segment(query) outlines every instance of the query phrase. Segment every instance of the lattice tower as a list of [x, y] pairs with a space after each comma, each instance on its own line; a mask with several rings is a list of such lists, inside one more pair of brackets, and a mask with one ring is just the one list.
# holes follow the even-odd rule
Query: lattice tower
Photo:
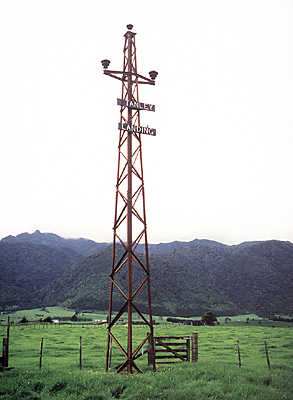
[[[156, 135], [155, 130], [148, 127], [142, 128], [140, 124], [140, 114], [142, 110], [154, 111], [154, 106], [144, 104], [139, 102], [139, 84], [155, 85], [154, 81], [157, 75], [156, 71], [150, 71], [150, 79], [137, 73], [137, 64], [135, 34], [132, 30], [133, 25], [127, 25], [128, 29], [124, 36], [123, 61], [123, 71], [108, 70], [109, 60], [102, 60], [105, 74], [121, 81], [122, 85], [121, 99], [117, 103], [121, 105], [120, 112], [118, 151], [118, 163], [115, 202], [115, 211], [113, 231], [112, 261], [110, 279], [110, 293], [107, 326], [106, 372], [111, 368], [112, 345], [116, 345], [124, 357], [123, 361], [117, 367], [117, 373], [125, 370], [130, 374], [135, 369], [142, 373], [136, 361], [144, 344], [148, 344], [153, 351], [153, 325], [151, 305], [150, 278], [150, 272], [147, 231], [142, 151], [142, 134]], [[133, 339], [133, 318], [135, 314], [148, 326], [149, 330], [147, 337], [140, 343]], [[115, 335], [115, 325], [120, 322], [125, 315], [127, 315], [127, 343]], [[114, 313], [114, 309], [119, 311]]]

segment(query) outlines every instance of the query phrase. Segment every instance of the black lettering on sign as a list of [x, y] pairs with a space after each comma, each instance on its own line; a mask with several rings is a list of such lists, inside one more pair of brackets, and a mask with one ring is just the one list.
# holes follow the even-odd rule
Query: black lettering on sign
[[126, 107], [126, 106], [133, 109], [142, 110], [151, 111], [155, 112], [155, 105], [137, 102], [135, 100], [131, 100], [117, 99], [117, 105], [123, 106]]

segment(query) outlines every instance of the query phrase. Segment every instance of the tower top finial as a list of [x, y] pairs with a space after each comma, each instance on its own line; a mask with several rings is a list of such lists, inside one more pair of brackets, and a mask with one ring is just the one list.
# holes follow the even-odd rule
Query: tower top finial
[[127, 27], [128, 30], [132, 30], [133, 29], [133, 25], [132, 24], [128, 24]]

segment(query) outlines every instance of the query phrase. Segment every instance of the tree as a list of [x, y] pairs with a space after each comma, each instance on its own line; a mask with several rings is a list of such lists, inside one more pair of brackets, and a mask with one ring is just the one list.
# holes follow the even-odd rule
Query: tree
[[51, 317], [49, 316], [45, 318], [44, 317], [43, 322], [52, 323], [53, 323], [53, 321]]
[[202, 319], [203, 324], [208, 325], [214, 325], [217, 320], [216, 315], [215, 313], [211, 311], [208, 311], [203, 314]]
[[74, 322], [78, 321], [78, 318], [76, 312], [71, 318], [71, 321], [76, 321]]

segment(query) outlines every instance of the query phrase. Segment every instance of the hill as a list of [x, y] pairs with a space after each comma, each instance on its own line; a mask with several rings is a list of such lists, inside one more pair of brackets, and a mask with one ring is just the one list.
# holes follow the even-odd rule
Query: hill
[[66, 239], [52, 233], [42, 233], [38, 230], [30, 234], [26, 232], [15, 236], [10, 235], [2, 239], [1, 242], [9, 243], [24, 242], [33, 244], [38, 245], [43, 245], [59, 249], [66, 248], [70, 249], [78, 253], [84, 257], [99, 253], [106, 248], [110, 244], [106, 243], [98, 243], [88, 239], [83, 238], [73, 239]]
[[[230, 246], [213, 241], [196, 239], [190, 242], [175, 242], [150, 245], [151, 284], [152, 288], [152, 305], [154, 314], [190, 316], [199, 315], [208, 309], [212, 309], [219, 315], [254, 313], [261, 315], [276, 314], [293, 314], [293, 243], [280, 241], [246, 242], [238, 245]], [[37, 231], [32, 234], [25, 233], [14, 237], [10, 236], [0, 241], [0, 308], [16, 305], [24, 307], [62, 304], [77, 309], [107, 309], [109, 293], [109, 277], [111, 261], [111, 245], [95, 243], [86, 239], [64, 239], [56, 235]], [[141, 309], [146, 311], [146, 296], [143, 291], [137, 300]], [[120, 286], [126, 288], [126, 270], [119, 273]], [[139, 268], [134, 268], [134, 288], [141, 279]], [[121, 294], [114, 297], [114, 309], [121, 307]], [[85, 258], [84, 255], [95, 249], [95, 253]], [[142, 246], [140, 258], [144, 258]]]
[[81, 260], [82, 256], [69, 248], [58, 249], [38, 244], [33, 244], [26, 242], [6, 242], [0, 241], [0, 307], [4, 307], [16, 305], [26, 307], [40, 304], [36, 296], [37, 291], [46, 286], [48, 283], [62, 275], [69, 266]]
[[[157, 314], [190, 316], [200, 314], [208, 309], [212, 309], [219, 314], [257, 313], [263, 315], [278, 313], [293, 314], [293, 245], [289, 242], [270, 241], [262, 242], [250, 242], [232, 246], [227, 246], [220, 243], [204, 240], [196, 240], [191, 242], [183, 243], [152, 245], [150, 261], [151, 267], [152, 302], [153, 312]], [[98, 255], [89, 257], [66, 271], [64, 275], [42, 292], [41, 297], [43, 302], [52, 305], [56, 301], [75, 308], [89, 308], [106, 309], [108, 301], [109, 281], [108, 277], [111, 263], [111, 247]], [[143, 292], [140, 299], [141, 308], [146, 310], [146, 298]], [[114, 300], [114, 308], [118, 308], [122, 300], [118, 295]], [[126, 275], [121, 272], [120, 281], [122, 288], [126, 280]], [[140, 274], [139, 269], [134, 276], [135, 284], [138, 280]]]

